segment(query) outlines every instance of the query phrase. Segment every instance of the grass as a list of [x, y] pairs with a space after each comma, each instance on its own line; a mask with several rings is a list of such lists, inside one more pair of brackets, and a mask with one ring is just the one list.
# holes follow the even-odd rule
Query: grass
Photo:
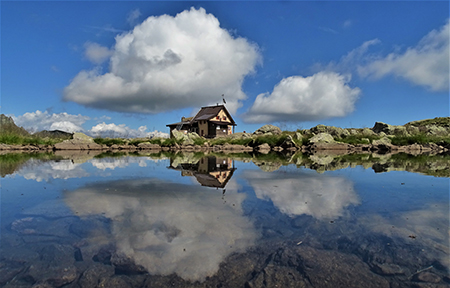
[[409, 136], [397, 136], [392, 138], [391, 141], [393, 145], [402, 146], [414, 144], [421, 144], [434, 143], [439, 145], [443, 144], [446, 145], [450, 144], [450, 137], [446, 137], [438, 136], [427, 135], [423, 133], [413, 135]]
[[1, 133], [0, 136], [0, 143], [2, 143], [10, 145], [53, 145], [62, 141], [62, 139], [55, 139], [43, 138], [32, 136], [23, 136], [18, 134], [12, 133]]
[[126, 141], [124, 139], [118, 138], [100, 138], [96, 137], [98, 138], [94, 138], [94, 142], [101, 145], [105, 145], [109, 146], [116, 145], [122, 145], [126, 144]]
[[370, 136], [364, 135], [350, 135], [344, 138], [337, 138], [335, 139], [336, 141], [345, 143], [353, 145], [358, 144], [369, 144], [376, 140], [380, 139], [380, 137], [379, 136], [371, 135]]

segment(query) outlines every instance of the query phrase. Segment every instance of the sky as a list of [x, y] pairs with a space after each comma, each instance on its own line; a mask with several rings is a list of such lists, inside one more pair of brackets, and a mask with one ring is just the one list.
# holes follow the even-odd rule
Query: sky
[[69, 132], [81, 132], [94, 136], [125, 137], [141, 137], [170, 132], [166, 124], [178, 122], [182, 116], [193, 116], [203, 106], [222, 104], [224, 95], [226, 106], [237, 124], [234, 132], [252, 132], [266, 124], [273, 124], [285, 130], [308, 129], [320, 124], [342, 127], [370, 128], [378, 121], [400, 126], [410, 121], [449, 116], [449, 1], [137, 1], [1, 1], [1, 113], [11, 116], [17, 124], [32, 132], [43, 130], [61, 130]]

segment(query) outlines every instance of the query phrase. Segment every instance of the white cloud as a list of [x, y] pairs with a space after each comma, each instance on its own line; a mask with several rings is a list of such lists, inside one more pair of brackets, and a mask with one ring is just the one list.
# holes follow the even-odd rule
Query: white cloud
[[354, 110], [354, 105], [361, 92], [359, 88], [351, 88], [348, 84], [351, 78], [350, 75], [343, 75], [333, 72], [320, 72], [308, 77], [294, 76], [283, 79], [275, 86], [272, 93], [266, 93], [258, 95], [253, 105], [250, 109], [244, 116], [245, 122], [258, 123], [284, 121], [310, 121], [335, 117], [343, 117], [350, 113]]
[[253, 71], [260, 58], [257, 46], [242, 38], [233, 38], [227, 30], [220, 28], [219, 21], [211, 14], [207, 14], [203, 8], [197, 9], [191, 8], [173, 17], [168, 15], [147, 18], [144, 22], [136, 26], [131, 32], [118, 35], [111, 59], [109, 73], [101, 74], [99, 70], [81, 71], [64, 90], [64, 99], [90, 107], [123, 112], [154, 113], [189, 107], [197, 107], [215, 103], [221, 99], [220, 95], [226, 94], [227, 106], [231, 113], [235, 113], [240, 103], [246, 96], [241, 88], [244, 77]]
[[[135, 179], [95, 184], [65, 194], [64, 200], [70, 208], [81, 215], [92, 215], [101, 214], [112, 220], [111, 235], [103, 235], [116, 245], [117, 253], [124, 255], [145, 268], [151, 275], [170, 275], [175, 273], [184, 279], [194, 281], [202, 281], [207, 277], [216, 274], [220, 265], [230, 254], [243, 252], [254, 243], [258, 235], [251, 221], [243, 215], [242, 204], [246, 197], [246, 193], [237, 193], [237, 189], [228, 189], [225, 196], [220, 192], [196, 185], [179, 184], [155, 179]], [[92, 245], [99, 245], [98, 234], [96, 239], [92, 239]]]
[[313, 175], [294, 173], [267, 173], [260, 171], [251, 171], [249, 170], [244, 172], [244, 178], [248, 180], [250, 184], [254, 189], [256, 196], [260, 199], [264, 199], [271, 200], [276, 207], [282, 212], [290, 216], [296, 216], [304, 214], [313, 216], [318, 219], [331, 219], [343, 216], [345, 215], [345, 208], [351, 205], [356, 205], [360, 203], [359, 199], [352, 182], [344, 178], [321, 175]]
[[35, 112], [28, 112], [22, 115], [16, 117], [12, 116], [16, 125], [21, 126], [32, 133], [44, 130], [59, 130], [71, 133], [76, 132], [84, 131], [81, 125], [91, 118], [79, 114], [77, 115], [72, 115], [65, 112], [61, 113], [55, 113], [51, 114], [47, 111], [41, 112], [39, 109]]
[[86, 42], [84, 45], [86, 58], [93, 63], [98, 64], [100, 64], [107, 60], [112, 54], [112, 51], [110, 50], [106, 47], [104, 47], [97, 43], [90, 42]]
[[152, 132], [147, 132], [147, 126], [141, 126], [137, 129], [133, 129], [128, 127], [124, 124], [117, 125], [113, 123], [107, 124], [104, 122], [98, 124], [94, 126], [89, 130], [89, 134], [100, 137], [124, 137], [128, 138], [145, 137], [155, 137], [168, 138], [170, 134], [157, 131], [156, 130]]
[[127, 21], [130, 25], [134, 25], [136, 20], [141, 16], [141, 13], [139, 9], [136, 9], [128, 13], [127, 17]]
[[70, 160], [62, 160], [59, 162], [47, 162], [43, 163], [42, 161], [32, 159], [27, 162], [27, 164], [14, 173], [30, 180], [34, 180], [38, 182], [47, 181], [54, 179], [59, 179], [82, 178], [90, 175], [82, 168], [81, 164], [74, 163]]
[[389, 75], [391, 75], [403, 78], [417, 85], [424, 86], [433, 91], [449, 91], [449, 36], [450, 32], [448, 19], [446, 24], [438, 30], [433, 30], [423, 37], [415, 47], [409, 47], [404, 53], [394, 52], [382, 58], [370, 62], [369, 64], [358, 67], [358, 71], [360, 75], [377, 79]]
[[343, 25], [343, 28], [348, 28], [352, 26], [353, 22], [352, 20], [348, 19], [344, 21], [342, 25]]

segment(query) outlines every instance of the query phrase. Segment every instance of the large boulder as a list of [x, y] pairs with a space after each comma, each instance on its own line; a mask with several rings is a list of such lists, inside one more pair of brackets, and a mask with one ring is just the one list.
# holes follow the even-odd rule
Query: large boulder
[[310, 144], [311, 143], [334, 143], [336, 142], [333, 137], [333, 136], [327, 133], [320, 133], [309, 139]]
[[282, 132], [280, 128], [273, 125], [267, 124], [269, 125], [265, 125], [255, 131], [253, 134], [258, 135], [262, 135], [270, 133], [273, 135], [278, 135], [282, 133]]
[[320, 124], [316, 126], [311, 128], [310, 131], [314, 133], [314, 134], [325, 133], [329, 134], [335, 137], [342, 138], [343, 138], [350, 135], [350, 133], [348, 130], [338, 127], [331, 126], [327, 126]]
[[382, 132], [388, 135], [408, 136], [409, 134], [407, 129], [405, 126], [401, 126], [391, 125], [381, 122], [376, 122], [373, 128], [372, 127], [372, 131], [378, 134]]
[[73, 134], [73, 139], [65, 140], [62, 142], [55, 144], [54, 147], [55, 150], [102, 150], [103, 146], [96, 143], [95, 143], [93, 138], [82, 133], [77, 133]]

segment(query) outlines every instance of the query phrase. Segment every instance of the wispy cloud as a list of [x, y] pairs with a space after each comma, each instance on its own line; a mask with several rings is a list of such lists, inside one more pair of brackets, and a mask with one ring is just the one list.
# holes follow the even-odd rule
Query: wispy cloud
[[135, 25], [137, 20], [142, 15], [139, 9], [135, 9], [128, 13], [127, 18], [127, 23], [129, 23], [131, 25]]
[[328, 33], [336, 34], [340, 34], [339, 33], [338, 31], [328, 27], [318, 27], [318, 29]]
[[449, 24], [449, 19], [446, 24], [438, 30], [433, 30], [423, 37], [416, 46], [407, 48], [405, 52], [394, 52], [384, 57], [379, 57], [365, 65], [360, 65], [357, 70], [361, 76], [377, 79], [390, 75], [405, 79], [414, 84], [427, 87], [432, 91], [449, 91], [449, 37], [450, 33]]
[[86, 42], [84, 45], [85, 51], [85, 55], [88, 60], [95, 64], [100, 64], [110, 58], [110, 56], [114, 53], [108, 48], [100, 45], [100, 44], [92, 42]]
[[348, 19], [344, 21], [342, 25], [344, 29], [345, 28], [349, 28], [353, 25], [353, 21], [349, 19]]

